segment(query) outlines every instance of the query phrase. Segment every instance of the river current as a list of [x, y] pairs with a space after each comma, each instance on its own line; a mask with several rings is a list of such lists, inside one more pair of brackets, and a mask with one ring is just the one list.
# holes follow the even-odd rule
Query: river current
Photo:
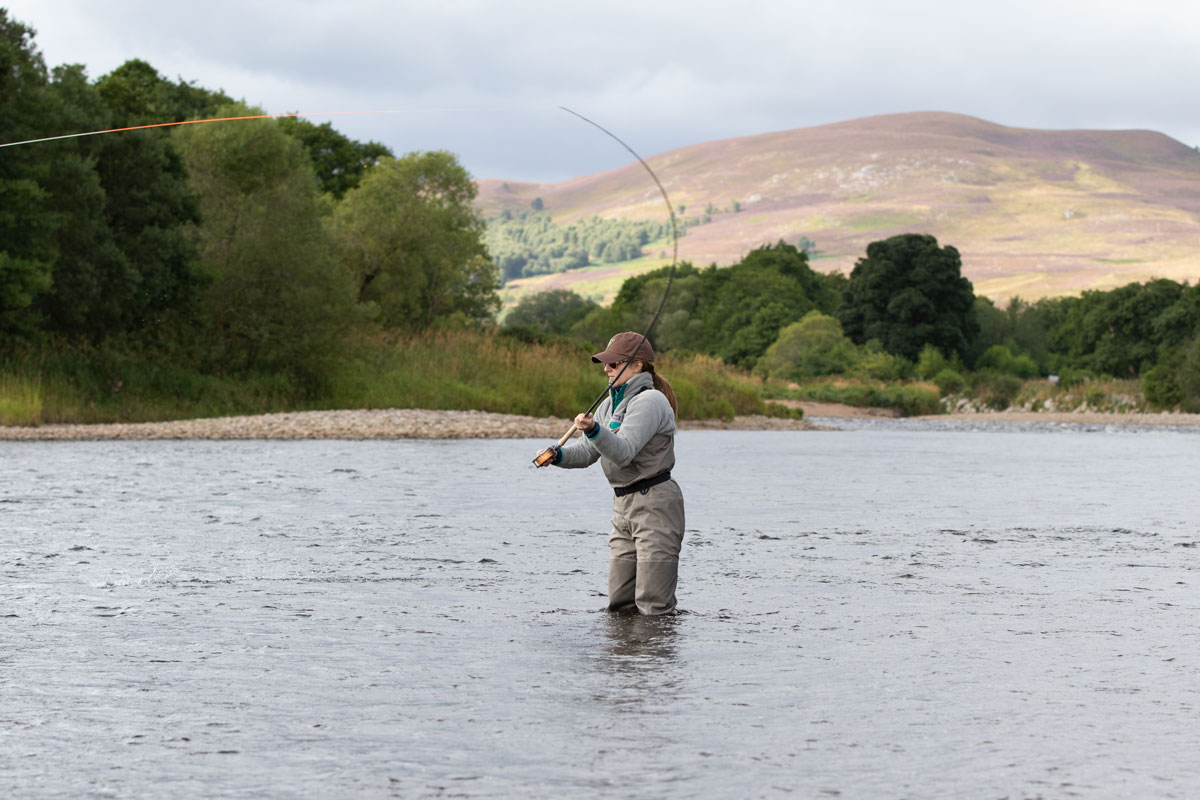
[[1189, 432], [1038, 427], [960, 430], [900, 422], [821, 432], [680, 432], [675, 473], [688, 505], [677, 618], [651, 619], [603, 614], [610, 495], [599, 470], [534, 470], [535, 441], [0, 442], [0, 796], [25, 798], [500, 797], [1192, 798], [1200, 794], [1200, 435]]

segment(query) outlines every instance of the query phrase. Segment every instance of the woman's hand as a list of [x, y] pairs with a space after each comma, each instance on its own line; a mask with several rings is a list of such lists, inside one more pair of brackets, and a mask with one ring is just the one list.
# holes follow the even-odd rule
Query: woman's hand
[[588, 432], [595, 424], [592, 414], [580, 413], [582, 414], [577, 415], [574, 422], [576, 428], [582, 432]]

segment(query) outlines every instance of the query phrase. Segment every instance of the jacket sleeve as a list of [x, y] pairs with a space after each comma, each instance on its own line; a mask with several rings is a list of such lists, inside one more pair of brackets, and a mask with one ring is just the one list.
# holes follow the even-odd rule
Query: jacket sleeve
[[563, 468], [585, 468], [593, 464], [600, 458], [600, 454], [586, 437], [580, 436], [569, 441], [561, 450], [561, 459], [553, 465]]
[[667, 423], [673, 423], [673, 411], [663, 395], [656, 391], [648, 391], [632, 399], [624, 420], [616, 432], [602, 425], [595, 438], [587, 444], [608, 460], [620, 467], [628, 466], [653, 436], [660, 432], [665, 432], [671, 428]]

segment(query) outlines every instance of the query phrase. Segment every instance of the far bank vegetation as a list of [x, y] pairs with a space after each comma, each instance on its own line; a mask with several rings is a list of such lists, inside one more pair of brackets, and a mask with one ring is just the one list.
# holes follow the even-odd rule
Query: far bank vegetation
[[[378, 143], [353, 141], [331, 127], [300, 120], [255, 120], [52, 141], [12, 148], [0, 165], [0, 425], [151, 420], [306, 409], [402, 407], [465, 409], [568, 417], [588, 405], [604, 381], [587, 356], [618, 330], [644, 330], [667, 288], [667, 267], [627, 279], [608, 307], [566, 291], [528, 295], [498, 324], [499, 290], [504, 279], [627, 260], [670, 246], [670, 222], [582, 219], [557, 225], [541, 207], [488, 224], [474, 211], [475, 183], [450, 152], [394, 154]], [[998, 308], [962, 279], [958, 252], [924, 235], [910, 234], [872, 243], [850, 276], [820, 274], [809, 267], [810, 241], [761, 247], [728, 268], [679, 264], [653, 341], [687, 418], [793, 413], [773, 400], [813, 399], [898, 407], [910, 415], [970, 406], [1200, 410], [1200, 288], [1165, 280]], [[150, 64], [134, 60], [93, 81], [77, 66], [46, 68], [29, 29], [0, 10], [0, 45], [11, 68], [0, 75], [0, 142], [24, 141], [58, 133], [256, 113], [258, 109], [190, 83], [165, 79]], [[682, 227], [705, 221], [680, 211]]]

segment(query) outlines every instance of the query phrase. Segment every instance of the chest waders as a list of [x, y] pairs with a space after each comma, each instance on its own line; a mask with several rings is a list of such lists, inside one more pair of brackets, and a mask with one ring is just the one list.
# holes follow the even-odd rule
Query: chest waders
[[[673, 428], [670, 433], [656, 433], [639, 453], [660, 471], [622, 486], [615, 486], [609, 541], [608, 610], [612, 612], [635, 613], [651, 616], [675, 613], [677, 604], [676, 593], [679, 559], [685, 527], [683, 495], [678, 485], [671, 477], [670, 467], [674, 465]], [[634, 398], [651, 388], [648, 381], [640, 381], [626, 396], [619, 388], [612, 393], [614, 403], [608, 428], [615, 433], [624, 423]], [[653, 409], [642, 406], [640, 414], [653, 413]]]

